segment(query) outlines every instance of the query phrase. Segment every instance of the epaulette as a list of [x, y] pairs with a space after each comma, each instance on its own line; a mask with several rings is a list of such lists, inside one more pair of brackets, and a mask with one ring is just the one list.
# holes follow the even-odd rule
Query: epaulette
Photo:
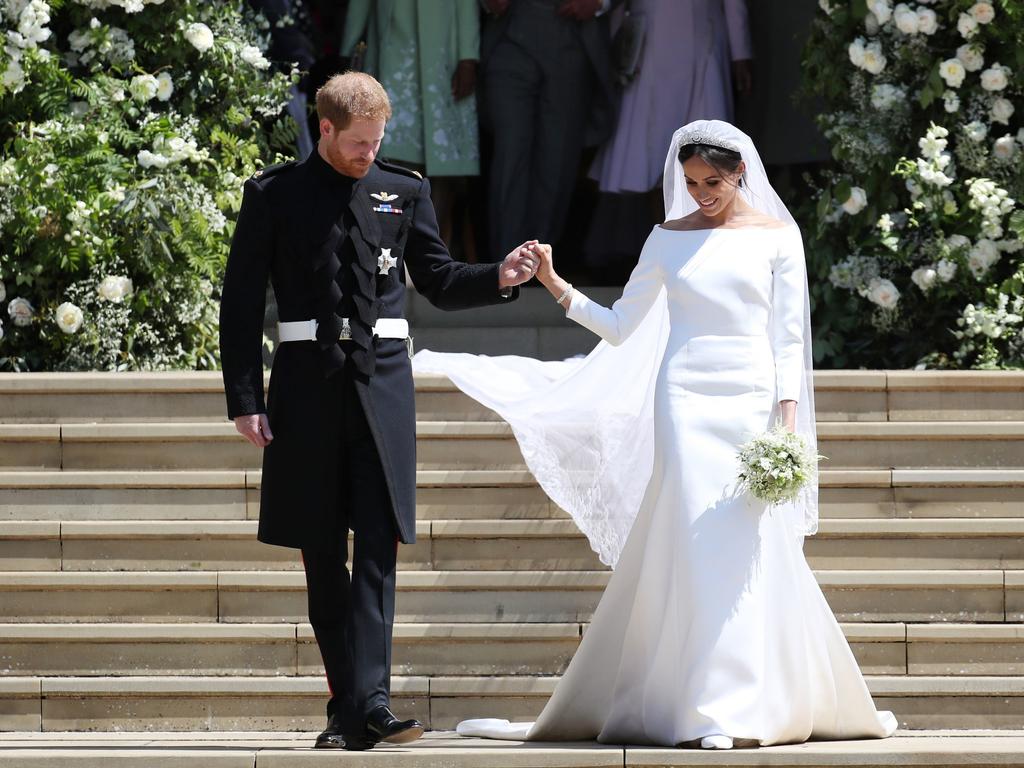
[[250, 178], [255, 181], [263, 181], [288, 169], [293, 167], [298, 163], [297, 159], [285, 162], [271, 165], [255, 171]]
[[423, 180], [423, 175], [418, 172], [393, 163], [387, 162], [378, 158], [375, 161], [381, 169], [387, 171], [415, 178], [419, 180]]

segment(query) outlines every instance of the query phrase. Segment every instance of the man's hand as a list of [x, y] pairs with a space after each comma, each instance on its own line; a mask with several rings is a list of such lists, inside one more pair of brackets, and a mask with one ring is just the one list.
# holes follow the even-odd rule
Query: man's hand
[[489, 13], [497, 17], [499, 17], [507, 11], [511, 0], [484, 0], [484, 4]]
[[267, 415], [262, 413], [239, 416], [234, 419], [236, 429], [247, 441], [260, 448], [265, 448], [273, 439]]
[[752, 60], [749, 59], [733, 60], [732, 65], [733, 84], [738, 95], [743, 98], [749, 98], [753, 92], [753, 77]]
[[562, 16], [571, 18], [580, 21], [586, 21], [594, 18], [598, 11], [601, 10], [602, 4], [601, 0], [564, 0], [558, 9], [557, 13]]
[[475, 89], [477, 74], [477, 61], [470, 59], [458, 61], [457, 65], [452, 78], [452, 96], [455, 101], [459, 101], [473, 94]]
[[517, 247], [506, 256], [501, 265], [499, 273], [499, 288], [505, 288], [519, 285], [526, 282], [532, 278], [540, 262], [540, 257], [535, 251], [539, 241], [530, 240]]

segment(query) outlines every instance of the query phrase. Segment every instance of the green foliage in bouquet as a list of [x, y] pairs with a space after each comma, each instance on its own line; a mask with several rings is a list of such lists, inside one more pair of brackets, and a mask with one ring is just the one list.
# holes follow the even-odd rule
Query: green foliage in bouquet
[[0, 0], [0, 116], [0, 370], [97, 370], [217, 367], [216, 296], [245, 179], [257, 168], [291, 153], [295, 125], [282, 115], [295, 74], [275, 73], [263, 53], [269, 42], [269, 23], [237, 2], [183, 0]]
[[825, 174], [801, 216], [812, 223], [807, 234], [816, 331], [816, 358], [832, 366], [991, 368], [1024, 367], [1024, 266], [1022, 250], [1024, 235], [1024, 104], [1024, 1], [927, 0], [895, 4], [889, 0], [822, 0], [804, 55], [805, 91], [824, 105], [817, 120], [832, 148], [835, 168]]

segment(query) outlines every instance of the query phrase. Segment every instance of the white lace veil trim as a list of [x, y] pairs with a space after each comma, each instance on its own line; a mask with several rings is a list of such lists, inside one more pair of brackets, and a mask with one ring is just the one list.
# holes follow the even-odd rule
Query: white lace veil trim
[[[469, 395], [496, 412], [510, 424], [529, 469], [552, 501], [570, 514], [604, 564], [615, 566], [644, 498], [654, 463], [654, 389], [670, 329], [664, 289], [637, 330], [618, 347], [601, 341], [586, 358], [561, 362], [543, 362], [526, 357], [447, 354], [422, 351], [412, 361], [416, 372], [444, 374]], [[720, 121], [696, 121], [676, 131], [667, 156], [664, 188], [667, 219], [679, 218], [697, 207], [685, 188], [677, 151], [687, 137], [701, 136], [737, 146], [746, 165], [743, 198], [761, 212], [787, 222], [794, 220], [769, 183], [762, 164], [750, 138], [731, 125]], [[816, 449], [810, 347], [809, 305], [805, 289], [805, 374], [798, 403], [797, 429]], [[786, 508], [799, 534], [813, 534], [817, 528], [817, 478], [798, 502]]]

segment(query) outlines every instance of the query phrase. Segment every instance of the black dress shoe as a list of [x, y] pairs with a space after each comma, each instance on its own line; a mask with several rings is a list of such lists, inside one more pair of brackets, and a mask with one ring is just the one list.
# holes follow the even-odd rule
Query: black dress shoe
[[339, 721], [335, 716], [330, 716], [327, 727], [317, 738], [313, 747], [323, 749], [339, 749], [347, 747], [346, 742]]
[[414, 741], [420, 738], [424, 732], [423, 724], [414, 719], [399, 721], [386, 705], [380, 705], [372, 710], [367, 716], [365, 740], [375, 742], [382, 741], [394, 744], [402, 744]]

